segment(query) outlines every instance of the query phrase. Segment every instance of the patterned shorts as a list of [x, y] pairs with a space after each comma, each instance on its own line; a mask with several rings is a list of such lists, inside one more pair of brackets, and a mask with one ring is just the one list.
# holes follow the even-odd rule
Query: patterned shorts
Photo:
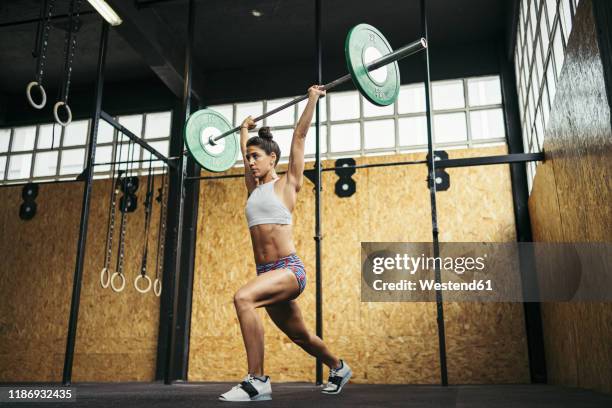
[[257, 275], [273, 270], [280, 269], [290, 269], [296, 277], [298, 282], [300, 293], [301, 294], [305, 288], [306, 284], [306, 274], [304, 265], [300, 258], [294, 253], [293, 253], [276, 261], [264, 264], [256, 264]]

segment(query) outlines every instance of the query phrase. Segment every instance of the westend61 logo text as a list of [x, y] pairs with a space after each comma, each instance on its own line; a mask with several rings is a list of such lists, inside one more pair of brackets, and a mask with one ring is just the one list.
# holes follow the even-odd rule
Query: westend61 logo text
[[[374, 256], [370, 257], [371, 267], [371, 272], [376, 275], [381, 275], [386, 272], [414, 275], [418, 272], [424, 273], [439, 270], [446, 272], [451, 272], [461, 276], [467, 272], [482, 272], [486, 267], [485, 262], [486, 254], [481, 257], [431, 257], [424, 254], [415, 257], [405, 253], [403, 254], [397, 253], [390, 256]], [[388, 281], [377, 279], [372, 282], [372, 288], [376, 291], [429, 291], [433, 290], [454, 291], [489, 291], [493, 290], [491, 280], [478, 280], [474, 279], [468, 282], [437, 282], [432, 279], [420, 279], [416, 282], [404, 279]]]
[[452, 271], [459, 275], [472, 271], [481, 271], [485, 269], [484, 261], [487, 256], [486, 254], [481, 257], [447, 257], [443, 258], [439, 257], [427, 257], [423, 254], [418, 257], [414, 257], [407, 254], [397, 254], [393, 257], [372, 257], [372, 272], [378, 275], [383, 273], [388, 270], [403, 270], [409, 272], [412, 276], [418, 271], [429, 271], [437, 269], [448, 271]]

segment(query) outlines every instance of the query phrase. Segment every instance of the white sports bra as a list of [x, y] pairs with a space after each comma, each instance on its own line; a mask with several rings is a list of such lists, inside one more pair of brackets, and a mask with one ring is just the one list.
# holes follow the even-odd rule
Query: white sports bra
[[252, 192], [247, 201], [245, 211], [249, 228], [256, 225], [265, 224], [292, 224], [292, 217], [291, 213], [276, 194], [274, 191], [274, 185], [278, 178], [273, 181], [257, 186]]

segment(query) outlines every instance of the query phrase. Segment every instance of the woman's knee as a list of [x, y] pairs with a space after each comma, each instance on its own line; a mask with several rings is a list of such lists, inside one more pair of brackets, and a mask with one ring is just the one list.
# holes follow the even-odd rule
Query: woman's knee
[[242, 289], [240, 289], [235, 293], [234, 298], [234, 304], [236, 309], [238, 310], [247, 307], [251, 307], [253, 302], [252, 296], [249, 293], [249, 291]]

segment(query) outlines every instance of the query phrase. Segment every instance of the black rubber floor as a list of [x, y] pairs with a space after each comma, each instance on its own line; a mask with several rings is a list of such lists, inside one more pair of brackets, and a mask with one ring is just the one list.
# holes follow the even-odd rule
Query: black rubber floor
[[[19, 408], [34, 407], [61, 407], [65, 408], [78, 407], [106, 407], [155, 408], [170, 407], [174, 408], [227, 407], [235, 406], [286, 407], [297, 408], [306, 407], [389, 407], [432, 408], [493, 408], [517, 407], [526, 408], [553, 408], [564, 407], [595, 408], [612, 407], [612, 395], [580, 389], [546, 385], [472, 385], [447, 387], [423, 385], [370, 385], [348, 384], [340, 395], [332, 396], [320, 394], [320, 387], [307, 383], [273, 383], [273, 401], [238, 403], [222, 402], [217, 400], [217, 396], [230, 388], [236, 383], [181, 383], [170, 385], [164, 385], [160, 383], [77, 383], [72, 385], [76, 390], [76, 401], [57, 403], [50, 402], [38, 403], [0, 403], [0, 407], [15, 407]], [[3, 388], [9, 384], [0, 384]]]

